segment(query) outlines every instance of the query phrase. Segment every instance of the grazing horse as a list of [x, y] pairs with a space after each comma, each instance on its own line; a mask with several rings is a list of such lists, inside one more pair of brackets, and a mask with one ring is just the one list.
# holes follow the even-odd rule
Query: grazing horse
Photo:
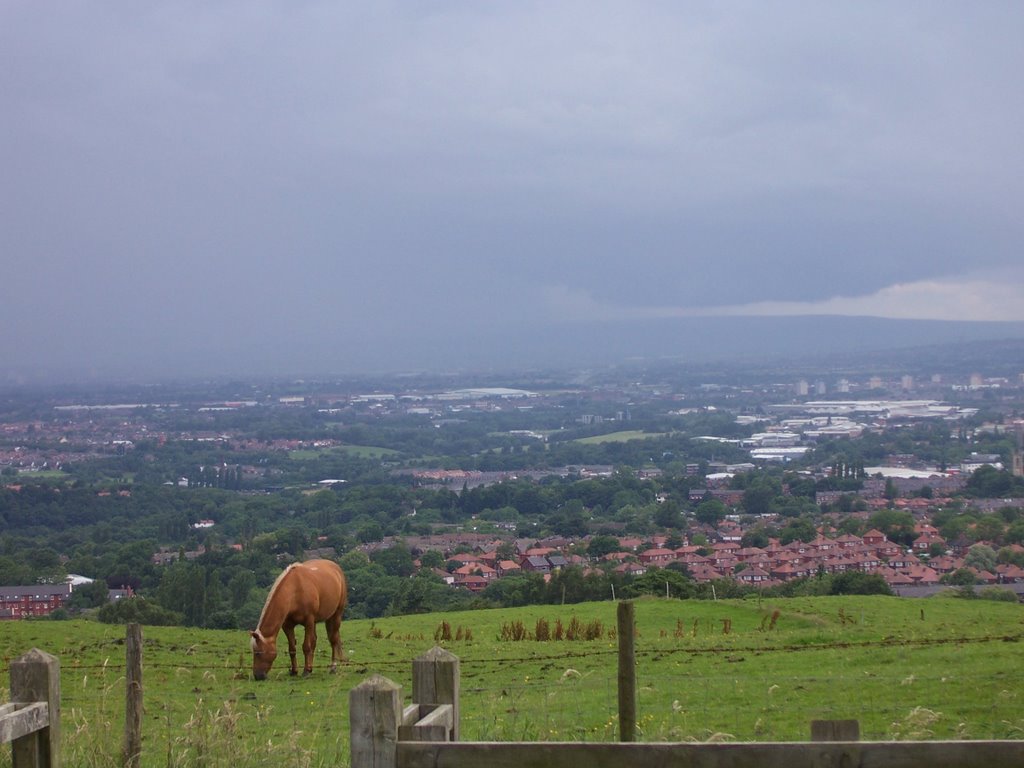
[[277, 578], [270, 590], [256, 629], [251, 633], [253, 657], [253, 675], [256, 680], [264, 680], [277, 655], [277, 635], [282, 628], [287, 638], [291, 663], [290, 675], [297, 675], [295, 627], [300, 625], [304, 627], [303, 651], [304, 655], [304, 675], [311, 674], [316, 643], [315, 623], [325, 622], [332, 649], [331, 672], [336, 671], [338, 661], [343, 659], [340, 626], [347, 599], [346, 579], [340, 567], [330, 560], [312, 560], [290, 565]]

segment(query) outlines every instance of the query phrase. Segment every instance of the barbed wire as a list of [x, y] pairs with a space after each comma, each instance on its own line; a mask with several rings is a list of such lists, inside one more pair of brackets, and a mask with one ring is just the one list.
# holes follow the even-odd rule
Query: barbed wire
[[[635, 653], [636, 658], [672, 655], [710, 656], [741, 653], [784, 653], [883, 648], [916, 648], [940, 646], [994, 643], [1014, 643], [1024, 641], [1024, 633], [1010, 635], [961, 636], [945, 638], [906, 638], [895, 636], [872, 640], [804, 644], [764, 645], [719, 645], [704, 647], [681, 646], [657, 648], [637, 648]], [[518, 664], [561, 661], [602, 656], [617, 656], [618, 648], [595, 648], [587, 645], [587, 641], [564, 641], [577, 643], [583, 647], [568, 649], [561, 653], [535, 654], [520, 656], [460, 659], [460, 666], [496, 668]], [[230, 668], [227, 663], [214, 666], [181, 662], [148, 662], [143, 658], [145, 668], [201, 671], [220, 671]], [[412, 659], [349, 659], [346, 665], [370, 668], [403, 668], [411, 665]], [[72, 662], [62, 668], [69, 671], [116, 670], [126, 668], [123, 662], [85, 664]], [[248, 659], [248, 651], [239, 650], [239, 658]], [[519, 642], [526, 646], [537, 641], [525, 639]], [[249, 663], [243, 662], [237, 669], [247, 668]], [[9, 673], [9, 662], [4, 669]]]
[[[837, 683], [849, 686], [863, 681], [862, 674], [838, 673], [777, 676], [764, 674], [737, 680], [736, 674], [640, 676], [638, 706], [643, 714], [642, 725], [657, 740], [700, 739], [724, 729], [742, 740], [799, 740], [806, 723], [813, 719], [854, 718], [862, 723], [862, 739], [892, 739], [892, 729], [923, 707], [956, 722], [970, 723], [970, 738], [1020, 738], [1024, 725], [1005, 687], [1015, 685], [1000, 673], [966, 676], [950, 688], [948, 674], [918, 675], [912, 685], [917, 692], [908, 704], [877, 695], [851, 698], [824, 694]], [[535, 678], [492, 686], [463, 686], [462, 725], [469, 740], [532, 741], [567, 737], [573, 740], [615, 740], [616, 708], [616, 674], [605, 670], [579, 678]], [[332, 722], [348, 705], [347, 686], [339, 685], [318, 692], [315, 711], [306, 706], [310, 696], [301, 679], [282, 678], [279, 685], [264, 685], [253, 695], [251, 686], [241, 685], [222, 690], [214, 680], [194, 690], [190, 685], [146, 699], [146, 711], [165, 728], [175, 729], [201, 718], [264, 712], [268, 706], [295, 720], [281, 720], [280, 729]], [[71, 722], [117, 724], [123, 696], [115, 681], [96, 690], [93, 696], [83, 690], [63, 698], [64, 710]], [[963, 700], [963, 687], [1004, 689], [1001, 703]], [[745, 705], [722, 711], [716, 709], [715, 701], [740, 694]], [[896, 688], [910, 684], [899, 673], [881, 678]], [[797, 701], [778, 692], [805, 690], [812, 701]], [[747, 717], [751, 707], [765, 721], [764, 732]]]
[[[590, 685], [595, 681], [617, 681], [616, 670], [578, 672], [570, 666], [551, 676], [532, 675], [522, 680], [497, 680], [491, 682], [478, 681], [474, 684], [460, 686], [460, 690], [467, 693], [480, 692], [497, 689], [533, 689], [541, 687], [565, 688], [574, 686], [579, 687]], [[809, 673], [800, 675], [759, 672], [753, 675], [740, 675], [744, 681], [762, 680], [778, 681], [839, 681], [864, 679], [864, 674], [844, 674], [830, 671], [823, 673]], [[639, 685], [655, 684], [672, 679], [710, 681], [737, 681], [737, 674], [719, 673], [715, 674], [686, 672], [667, 673], [660, 672], [638, 675]], [[947, 672], [931, 675], [894, 673], [890, 675], [871, 674], [872, 679], [889, 679], [903, 684], [911, 677], [916, 684], [937, 681], [947, 684], [956, 677]], [[69, 699], [80, 698], [93, 698], [92, 693], [104, 689], [119, 690], [117, 683], [124, 679], [119, 676], [105, 685], [99, 681], [89, 681], [94, 687], [65, 687], [62, 691], [62, 696]], [[980, 674], [972, 671], [971, 676], [973, 680], [987, 679], [1014, 682], [1016, 678], [1009, 678], [1003, 673]], [[279, 682], [284, 683], [291, 681], [298, 687], [303, 687], [306, 678], [282, 675]], [[198, 687], [187, 692], [197, 694], [207, 693], [211, 689]], [[249, 683], [253, 680], [248, 675], [233, 679], [239, 683]], [[245, 690], [267, 691], [278, 690], [272, 686], [263, 686], [259, 688]], [[207, 684], [219, 682], [215, 676], [197, 683]], [[572, 680], [564, 673], [569, 670]], [[82, 695], [83, 690], [89, 691], [89, 695]], [[161, 688], [160, 695], [164, 695], [165, 690]], [[319, 687], [318, 691], [330, 690]], [[1018, 677], [1024, 681], [1024, 674]]]

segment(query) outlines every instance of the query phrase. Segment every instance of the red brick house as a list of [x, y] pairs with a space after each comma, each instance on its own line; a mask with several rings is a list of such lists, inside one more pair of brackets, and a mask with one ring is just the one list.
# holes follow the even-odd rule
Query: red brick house
[[866, 532], [862, 538], [864, 543], [875, 547], [883, 545], [887, 540], [886, 535], [876, 529]]
[[0, 586], [0, 619], [18, 619], [48, 615], [65, 604], [71, 593], [71, 585], [66, 583], [53, 585], [9, 586]]
[[468, 563], [453, 571], [457, 582], [463, 577], [473, 575], [479, 576], [488, 582], [498, 577], [498, 572], [494, 569], [482, 563]]
[[743, 569], [736, 574], [736, 578], [747, 585], [761, 586], [768, 584], [771, 579], [770, 574], [755, 566]]
[[499, 577], [503, 577], [520, 573], [522, 570], [521, 566], [517, 563], [511, 560], [502, 560], [497, 563], [497, 568], [496, 568]]
[[618, 573], [631, 576], [639, 576], [645, 574], [647, 571], [647, 567], [643, 564], [625, 562], [615, 567], [613, 570]]
[[476, 574], [471, 574], [455, 578], [455, 586], [465, 588], [473, 592], [479, 592], [486, 588], [489, 582], [482, 577]]
[[663, 566], [675, 560], [676, 556], [673, 550], [662, 548], [651, 548], [640, 553], [639, 559], [642, 563]]

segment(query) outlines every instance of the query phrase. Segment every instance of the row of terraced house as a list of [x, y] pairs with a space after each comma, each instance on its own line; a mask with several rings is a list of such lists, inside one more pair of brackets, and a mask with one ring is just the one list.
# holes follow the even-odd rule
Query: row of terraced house
[[[857, 572], [880, 574], [892, 588], [938, 585], [943, 575], [966, 567], [963, 553], [954, 552], [930, 559], [926, 556], [934, 544], [946, 545], [937, 530], [927, 522], [916, 525], [917, 538], [909, 551], [891, 541], [879, 530], [871, 530], [862, 536], [840, 535], [824, 528], [812, 542], [794, 541], [784, 545], [772, 539], [766, 547], [743, 547], [738, 540], [723, 540], [705, 547], [686, 545], [673, 549], [665, 547], [665, 537], [656, 537], [652, 540], [620, 539], [621, 550], [604, 556], [605, 568], [610, 562], [614, 571], [633, 576], [643, 575], [651, 567], [665, 568], [680, 563], [695, 581], [704, 582], [727, 578], [755, 587], [768, 587], [822, 573], [834, 574]], [[515, 559], [501, 558], [495, 547], [475, 554], [455, 554], [448, 558], [461, 564], [454, 572], [438, 572], [450, 584], [479, 592], [495, 579], [526, 572], [548, 574], [571, 565], [579, 566], [589, 573], [602, 566], [579, 555], [567, 554], [557, 547], [536, 546], [517, 553]], [[1010, 564], [1001, 564], [992, 572], [969, 569], [980, 584], [1024, 583], [1024, 569]]]

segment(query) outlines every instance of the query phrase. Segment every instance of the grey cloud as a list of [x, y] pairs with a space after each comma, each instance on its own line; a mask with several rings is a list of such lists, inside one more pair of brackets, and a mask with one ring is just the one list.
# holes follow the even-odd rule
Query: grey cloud
[[0, 283], [0, 323], [19, 332], [0, 344], [6, 365], [103, 366], [114, 362], [108, 339], [118, 339], [116, 360], [174, 358], [230, 363], [232, 338], [245, 366], [262, 364], [259, 350], [300, 368], [330, 349], [345, 366], [401, 357], [397, 338], [459, 336], [469, 326], [486, 339], [507, 339], [521, 327], [542, 340], [562, 333], [550, 292], [573, 291], [602, 307], [659, 308], [814, 302], [829, 296], [869, 296], [898, 284], [953, 283], [1019, 259], [1022, 164], [1018, 135], [1023, 116], [1016, 79], [1024, 61], [1018, 38], [1024, 11], [1015, 3], [697, 4], [525, 3], [511, 5], [269, 2], [5, 4], [0, 10], [0, 41], [9, 62], [0, 72], [0, 92], [7, 118], [0, 127], [0, 243], [6, 277]]

